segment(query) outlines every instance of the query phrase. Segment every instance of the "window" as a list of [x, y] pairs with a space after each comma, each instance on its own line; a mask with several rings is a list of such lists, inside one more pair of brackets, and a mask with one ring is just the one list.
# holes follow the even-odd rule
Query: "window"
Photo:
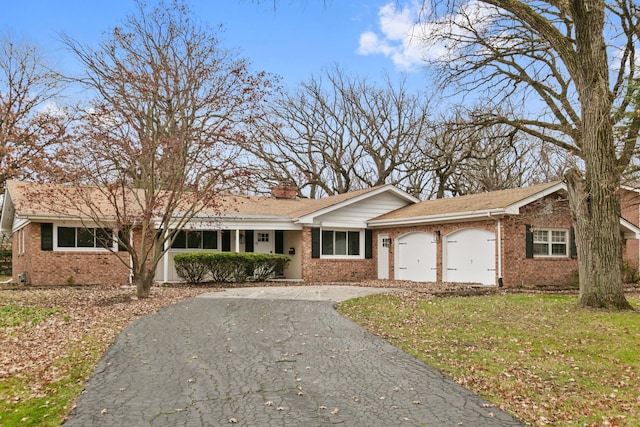
[[72, 227], [65, 227], [59, 226], [57, 229], [57, 248], [81, 248], [79, 249], [113, 248], [114, 242], [112, 230], [108, 229], [96, 228]]
[[533, 234], [533, 256], [541, 256], [564, 257], [568, 256], [568, 230], [563, 230], [534, 229]]
[[217, 249], [217, 231], [180, 230], [176, 235], [173, 243], [171, 247], [173, 249]]
[[360, 231], [344, 231], [322, 230], [322, 256], [360, 256]]
[[257, 234], [257, 241], [260, 242], [269, 242], [269, 233], [266, 233], [260, 232], [258, 233]]

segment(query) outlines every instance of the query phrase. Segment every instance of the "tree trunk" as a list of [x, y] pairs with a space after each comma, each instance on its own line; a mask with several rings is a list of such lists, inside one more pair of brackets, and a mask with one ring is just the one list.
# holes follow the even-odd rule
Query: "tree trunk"
[[579, 146], [581, 142], [585, 171], [584, 179], [576, 169], [567, 174], [570, 201], [578, 249], [580, 292], [579, 305], [592, 308], [631, 309], [624, 295], [622, 280], [622, 243], [620, 225], [620, 205], [618, 193], [621, 177], [616, 155], [611, 114], [613, 100], [609, 89], [609, 65], [604, 38], [604, 22], [605, 6], [603, 0], [574, 0], [570, 2], [575, 24], [576, 38], [576, 62], [572, 65], [582, 113]]
[[154, 272], [143, 268], [143, 273], [138, 275], [134, 274], [134, 278], [133, 279], [136, 286], [136, 294], [138, 298], [147, 298], [150, 296], [150, 292], [154, 277]]
[[566, 176], [569, 193], [569, 200], [573, 219], [578, 255], [580, 291], [578, 305], [585, 307], [615, 309], [633, 309], [625, 297], [622, 284], [622, 243], [620, 227], [620, 207], [617, 193], [607, 194], [600, 185], [596, 185], [596, 190], [588, 190], [588, 185], [586, 181], [577, 170], [570, 170]]

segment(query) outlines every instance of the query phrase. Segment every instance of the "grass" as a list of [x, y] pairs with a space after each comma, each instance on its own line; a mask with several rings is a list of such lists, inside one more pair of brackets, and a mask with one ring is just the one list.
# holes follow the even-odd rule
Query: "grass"
[[[50, 426], [59, 426], [71, 409], [75, 401], [84, 387], [84, 384], [95, 367], [101, 355], [100, 346], [96, 344], [89, 347], [93, 350], [88, 353], [77, 349], [71, 349], [68, 356], [56, 364], [60, 369], [69, 368], [61, 378], [46, 385], [39, 395], [29, 397], [20, 402], [0, 401], [0, 425], [7, 426], [41, 427]], [[28, 377], [12, 377], [9, 381], [0, 383], [0, 395], [11, 395], [15, 396], [28, 395], [31, 382], [38, 380], [27, 376]], [[90, 337], [85, 340], [90, 341]]]
[[[575, 304], [577, 299], [571, 296], [514, 294], [463, 298], [436, 298], [422, 294], [408, 292], [397, 296], [379, 295], [344, 302], [339, 307], [339, 311], [397, 346], [450, 376], [457, 382], [481, 395], [531, 425], [640, 425], [640, 314], [636, 312], [609, 312], [578, 309]], [[629, 301], [638, 307], [640, 299], [632, 296]]]

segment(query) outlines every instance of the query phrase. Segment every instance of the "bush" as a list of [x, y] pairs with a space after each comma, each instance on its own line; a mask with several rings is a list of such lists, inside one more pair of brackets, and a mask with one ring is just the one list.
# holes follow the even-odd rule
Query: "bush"
[[177, 274], [183, 279], [189, 283], [200, 283], [204, 278], [208, 270], [208, 257], [206, 257], [207, 253], [201, 252], [197, 253], [191, 253], [179, 254], [174, 257], [175, 266]]
[[281, 255], [254, 253], [214, 252], [195, 252], [174, 255], [174, 259], [177, 273], [181, 278], [190, 283], [200, 283], [208, 276], [213, 282], [244, 282], [250, 277], [257, 281], [262, 281], [282, 272], [291, 259], [287, 255]]

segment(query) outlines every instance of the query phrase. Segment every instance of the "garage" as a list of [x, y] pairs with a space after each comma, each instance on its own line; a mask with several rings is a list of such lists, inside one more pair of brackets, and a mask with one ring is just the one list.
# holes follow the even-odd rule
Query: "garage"
[[468, 283], [479, 283], [487, 285], [496, 285], [496, 267], [495, 262], [496, 244], [495, 233], [481, 229], [463, 229], [448, 235], [443, 241], [443, 281], [447, 282]]
[[413, 232], [400, 237], [396, 241], [396, 255], [395, 259], [396, 271], [395, 277], [399, 280], [426, 282], [435, 282], [437, 279], [437, 269], [436, 265], [437, 251], [437, 243], [433, 234], [422, 232]]

